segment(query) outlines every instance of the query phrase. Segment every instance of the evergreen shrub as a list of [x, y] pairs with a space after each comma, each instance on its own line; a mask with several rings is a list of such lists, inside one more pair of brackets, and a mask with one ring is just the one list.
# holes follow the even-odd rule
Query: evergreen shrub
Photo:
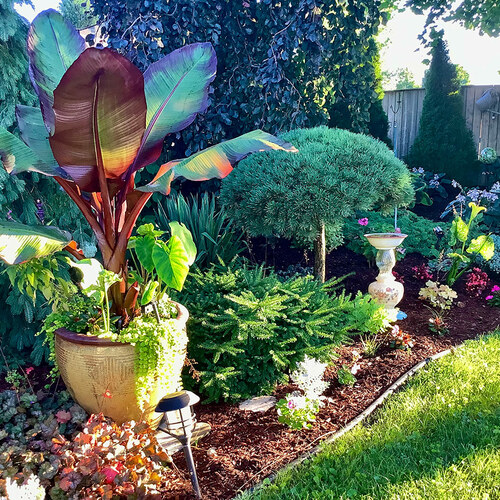
[[416, 168], [421, 167], [436, 173], [446, 173], [449, 177], [469, 186], [477, 184], [481, 167], [478, 160], [472, 135], [466, 124], [463, 112], [463, 101], [460, 91], [460, 85], [455, 65], [450, 62], [447, 46], [439, 33], [433, 42], [431, 65], [425, 83], [426, 92], [424, 100], [418, 135], [411, 149], [407, 159], [409, 165]]
[[294, 154], [282, 154], [278, 151], [256, 154], [240, 162], [237, 168], [221, 184], [221, 202], [227, 209], [230, 216], [252, 236], [279, 236], [291, 239], [303, 246], [315, 245], [315, 274], [321, 278], [319, 266], [322, 260], [324, 273], [324, 249], [320, 244], [323, 235], [326, 239], [326, 246], [334, 248], [342, 243], [344, 221], [358, 210], [371, 210], [376, 209], [392, 211], [394, 207], [409, 204], [413, 199], [413, 190], [410, 172], [385, 144], [365, 135], [352, 133], [344, 130], [319, 127], [311, 129], [294, 130], [282, 136], [299, 150]]
[[[254, 269], [213, 266], [205, 273], [198, 271], [189, 277], [183, 292], [176, 298], [191, 311], [188, 326], [188, 356], [193, 362], [198, 375], [197, 390], [211, 401], [234, 401], [271, 392], [277, 383], [287, 382], [288, 376], [306, 356], [328, 361], [334, 356], [334, 349], [346, 341], [354, 333], [375, 333], [388, 325], [384, 309], [367, 295], [358, 294], [354, 297], [335, 292], [340, 279], [323, 284], [311, 277], [300, 277], [281, 281], [274, 273], [266, 274], [263, 268]], [[192, 387], [196, 383], [191, 376], [186, 376], [185, 384]]]

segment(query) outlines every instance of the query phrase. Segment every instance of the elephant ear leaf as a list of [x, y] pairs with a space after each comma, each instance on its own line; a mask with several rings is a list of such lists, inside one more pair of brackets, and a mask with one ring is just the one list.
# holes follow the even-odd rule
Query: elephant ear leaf
[[181, 241], [188, 256], [188, 265], [191, 266], [194, 262], [196, 258], [197, 253], [197, 249], [195, 244], [191, 233], [184, 224], [174, 221], [169, 223], [171, 231], [172, 236], [177, 236]]
[[62, 15], [53, 9], [49, 9], [42, 12], [34, 19], [28, 31], [27, 46], [29, 61], [29, 72], [34, 89], [38, 96], [45, 124], [51, 134], [54, 129], [54, 114], [52, 110], [53, 100], [53, 93], [65, 73], [72, 64], [85, 49], [85, 42], [83, 38], [71, 23], [65, 20]]
[[48, 164], [41, 160], [34, 151], [18, 138], [0, 126], [0, 159], [6, 171], [11, 174], [18, 174], [23, 172], [32, 171], [38, 172], [45, 175], [52, 176], [65, 176], [65, 173], [55, 164]]
[[147, 107], [146, 129], [136, 163], [132, 166], [134, 171], [157, 160], [161, 153], [164, 139], [166, 135], [182, 130], [192, 123], [197, 114], [206, 110], [208, 103], [208, 87], [215, 77], [217, 62], [215, 51], [210, 43], [193, 43], [174, 51], [150, 66], [144, 74], [145, 88]]
[[189, 257], [180, 239], [176, 236], [172, 236], [167, 243], [159, 240], [153, 249], [152, 257], [158, 276], [163, 283], [169, 287], [181, 291], [189, 271]]
[[20, 264], [34, 258], [41, 258], [52, 254], [65, 248], [71, 241], [71, 236], [67, 233], [55, 227], [47, 226], [29, 226], [14, 222], [0, 221], [0, 258], [8, 264]]

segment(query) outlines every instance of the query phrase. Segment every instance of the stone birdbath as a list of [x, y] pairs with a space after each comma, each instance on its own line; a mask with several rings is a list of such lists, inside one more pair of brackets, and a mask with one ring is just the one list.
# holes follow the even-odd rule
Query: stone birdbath
[[392, 272], [393, 268], [396, 262], [395, 250], [403, 241], [408, 235], [395, 232], [393, 233], [373, 233], [364, 235], [372, 246], [378, 250], [376, 257], [376, 264], [379, 269], [379, 273], [375, 281], [369, 285], [368, 291], [371, 296], [385, 307], [392, 318], [397, 319], [399, 309], [395, 307], [403, 299], [404, 290], [403, 283], [397, 282]]

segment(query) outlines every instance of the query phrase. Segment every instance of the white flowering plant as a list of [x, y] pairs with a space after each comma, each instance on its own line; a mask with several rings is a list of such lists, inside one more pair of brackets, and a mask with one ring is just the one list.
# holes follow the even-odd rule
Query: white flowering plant
[[305, 428], [311, 428], [312, 424], [315, 420], [325, 398], [321, 395], [328, 388], [328, 383], [323, 380], [323, 377], [327, 364], [306, 356], [303, 362], [299, 363], [298, 367], [290, 376], [292, 382], [298, 386], [300, 390], [287, 395], [277, 403], [278, 421], [289, 426], [293, 430], [299, 430]]

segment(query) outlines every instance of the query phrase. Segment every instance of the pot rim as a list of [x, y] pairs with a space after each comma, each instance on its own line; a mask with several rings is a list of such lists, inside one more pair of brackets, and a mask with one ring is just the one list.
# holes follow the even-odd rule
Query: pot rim
[[[116, 342], [109, 339], [96, 337], [96, 336], [77, 333], [71, 331], [65, 328], [59, 328], [54, 332], [57, 337], [72, 343], [84, 345], [89, 345], [103, 347], [112, 347], [122, 346], [126, 347], [132, 345], [128, 343]], [[189, 317], [189, 313], [186, 307], [174, 301], [172, 301], [176, 307], [178, 313], [178, 317], [173, 319], [178, 323], [180, 328], [184, 328]]]

